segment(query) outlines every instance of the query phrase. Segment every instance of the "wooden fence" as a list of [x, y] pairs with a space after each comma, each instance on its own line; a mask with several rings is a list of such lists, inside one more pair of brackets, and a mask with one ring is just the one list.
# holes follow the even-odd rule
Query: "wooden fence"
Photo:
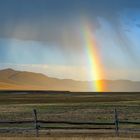
[[[102, 129], [110, 129], [114, 130], [114, 131], [117, 137], [118, 136], [119, 136], [120, 129], [119, 126], [122, 125], [131, 125], [129, 124], [134, 125], [139, 125], [140, 127], [140, 122], [130, 121], [123, 121], [119, 120], [118, 113], [116, 109], [114, 111], [114, 120], [111, 122], [80, 122], [64, 121], [51, 121], [39, 120], [38, 117], [39, 114], [38, 114], [36, 109], [33, 109], [33, 113], [34, 119], [32, 120], [28, 120], [12, 121], [0, 121], [0, 125], [3, 124], [1, 125], [15, 124], [13, 125], [18, 124], [32, 124], [34, 125], [33, 129], [25, 128], [26, 129], [20, 128], [16, 129], [12, 128], [15, 130], [35, 130], [35, 134], [37, 138], [39, 135], [39, 130], [50, 129], [65, 129], [65, 130], [70, 129], [99, 129], [97, 130]], [[61, 127], [61, 124], [72, 125], [74, 125], [74, 128], [73, 126], [69, 127], [63, 127], [65, 128], [60, 127], [60, 128], [59, 127], [55, 127], [55, 124], [59, 124]], [[85, 125], [93, 126], [97, 126], [99, 127], [90, 128], [86, 128]], [[52, 127], [47, 127], [47, 123], [48, 124], [54, 124], [54, 126]], [[140, 129], [136, 129], [133, 131], [137, 131], [140, 132]], [[104, 126], [114, 126], [112, 127], [102, 127]], [[46, 126], [42, 126], [44, 123]], [[8, 130], [6, 129], [10, 130], [10, 128], [5, 129]], [[79, 126], [80, 124], [80, 127], [75, 127], [78, 126]], [[0, 130], [5, 130], [3, 129], [5, 128], [1, 129]]]

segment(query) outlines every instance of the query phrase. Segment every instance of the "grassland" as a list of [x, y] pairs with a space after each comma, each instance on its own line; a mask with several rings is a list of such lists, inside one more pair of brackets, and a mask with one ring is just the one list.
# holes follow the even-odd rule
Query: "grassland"
[[[24, 92], [7, 92], [1, 91], [0, 94], [0, 120], [31, 120], [33, 119], [33, 115], [32, 111], [34, 108], [37, 109], [38, 114], [38, 118], [42, 120], [55, 121], [76, 121], [89, 122], [93, 121], [100, 122], [113, 122], [114, 120], [114, 111], [115, 107], [118, 111], [120, 121], [121, 120], [140, 121], [140, 93], [82, 93], [60, 92]], [[137, 128], [137, 126], [133, 125], [128, 126], [131, 128]], [[0, 128], [5, 127], [11, 127], [9, 126], [10, 125], [6, 126], [1, 125]], [[35, 126], [29, 126], [26, 125], [21, 127], [34, 127]], [[55, 124], [55, 127], [60, 127], [60, 125]], [[48, 127], [52, 127], [52, 125], [48, 123]], [[70, 127], [68, 126], [62, 125], [61, 127]], [[0, 134], [4, 137], [5, 135]], [[122, 128], [126, 126], [121, 126]], [[10, 133], [8, 134], [14, 134], [12, 133], [14, 132]], [[91, 126], [87, 126], [85, 127], [89, 127]], [[94, 126], [92, 127], [96, 127], [98, 126]], [[13, 124], [12, 127], [14, 127]], [[125, 135], [128, 136], [128, 134]]]
[[[88, 137], [58, 137], [60, 138], [56, 137], [47, 137], [47, 140], [140, 140], [137, 138], [112, 138], [114, 137], [106, 138], [102, 138]], [[26, 138], [20, 138], [20, 140], [46, 140], [46, 138], [30, 138], [24, 137]], [[1, 140], [19, 140], [19, 138], [14, 138], [16, 137], [12, 138], [6, 138], [8, 137], [4, 138], [1, 138]]]

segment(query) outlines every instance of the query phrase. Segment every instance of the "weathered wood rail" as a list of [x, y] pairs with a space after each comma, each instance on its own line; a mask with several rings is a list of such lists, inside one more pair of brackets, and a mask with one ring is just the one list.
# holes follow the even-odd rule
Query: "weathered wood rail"
[[[17, 124], [31, 124], [34, 126], [31, 128], [4, 128], [0, 127], [0, 131], [3, 130], [11, 130], [11, 129], [16, 131], [17, 130], [35, 130], [36, 137], [40, 136], [39, 135], [39, 130], [50, 129], [66, 129], [64, 130], [73, 129], [94, 129], [101, 130], [99, 129], [111, 130], [111, 129], [115, 131], [116, 136], [119, 136], [119, 133], [121, 129], [118, 127], [121, 125], [139, 125], [140, 127], [140, 122], [124, 120], [119, 120], [118, 114], [116, 108], [114, 111], [114, 118], [113, 122], [82, 122], [64, 121], [51, 121], [39, 120], [38, 118], [38, 114], [36, 109], [33, 109], [33, 113], [34, 119], [32, 120], [28, 120], [10, 121], [0, 121], [0, 125]], [[56, 127], [55, 124], [59, 124], [61, 126], [63, 124], [69, 125], [73, 125], [75, 126], [63, 127]], [[131, 129], [127, 128], [129, 129], [123, 129], [125, 130], [129, 130], [137, 132], [140, 132], [140, 128], [138, 129]], [[54, 124], [54, 126], [48, 127], [47, 124]], [[95, 126], [90, 128], [85, 125], [91, 126]], [[42, 126], [44, 124], [47, 126]], [[105, 126], [107, 127], [102, 127]], [[98, 127], [95, 127], [96, 126]], [[110, 126], [112, 127], [109, 127]]]

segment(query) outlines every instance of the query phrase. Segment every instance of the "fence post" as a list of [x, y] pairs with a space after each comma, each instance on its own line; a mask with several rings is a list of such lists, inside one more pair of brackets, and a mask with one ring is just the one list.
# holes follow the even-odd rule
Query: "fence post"
[[36, 137], [40, 136], [39, 135], [39, 133], [37, 121], [37, 113], [36, 109], [33, 109], [34, 121], [36, 133]]
[[119, 136], [119, 126], [118, 113], [116, 108], [114, 112], [115, 114], [115, 128], [116, 136]]

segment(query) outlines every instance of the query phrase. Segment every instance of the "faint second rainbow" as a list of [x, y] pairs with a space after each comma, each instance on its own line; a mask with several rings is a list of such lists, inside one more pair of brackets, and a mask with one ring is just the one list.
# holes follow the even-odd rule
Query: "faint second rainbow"
[[82, 29], [82, 33], [85, 49], [88, 59], [87, 62], [88, 60], [89, 69], [88, 67], [89, 71], [89, 77], [90, 75], [91, 79], [95, 79], [92, 84], [92, 89], [93, 89], [98, 92], [102, 92], [105, 91], [105, 86], [103, 81], [99, 79], [103, 78], [103, 65], [102, 67], [101, 62], [100, 58], [101, 59], [99, 55], [99, 52], [98, 51], [96, 42], [92, 32], [92, 29], [88, 23], [87, 23], [83, 25]]

